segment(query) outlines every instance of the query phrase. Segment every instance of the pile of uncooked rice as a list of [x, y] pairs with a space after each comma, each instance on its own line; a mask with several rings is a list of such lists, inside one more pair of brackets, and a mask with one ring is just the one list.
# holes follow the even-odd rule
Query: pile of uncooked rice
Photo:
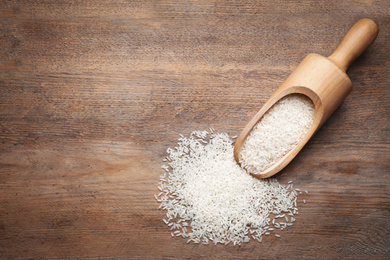
[[240, 162], [242, 167], [246, 169], [249, 173], [258, 174], [264, 171], [277, 162], [296, 146], [305, 136], [312, 124], [315, 116], [315, 108], [313, 103], [310, 98], [300, 94], [292, 94], [283, 98], [267, 111], [262, 118], [256, 125], [251, 132], [244, 143], [241, 152], [242, 159]]
[[[166, 161], [168, 165], [164, 165], [165, 173], [160, 177], [159, 186], [160, 193], [154, 196], [160, 204], [160, 208], [166, 211], [166, 216], [163, 220], [171, 231], [171, 237], [185, 237], [188, 244], [190, 242], [207, 244], [211, 242], [215, 243], [239, 245], [252, 239], [262, 242], [262, 235], [269, 235], [273, 232], [280, 231], [292, 225], [295, 220], [294, 215], [298, 214], [297, 201], [298, 193], [303, 194], [297, 189], [293, 190], [292, 180], [285, 186], [280, 185], [276, 179], [272, 178], [265, 180], [257, 179], [247, 173], [235, 161], [233, 155], [233, 142], [227, 134], [215, 133], [211, 128], [210, 131], [195, 131], [187, 138], [181, 135], [177, 145], [174, 149], [168, 148]], [[280, 237], [280, 233], [275, 233], [275, 237]]]

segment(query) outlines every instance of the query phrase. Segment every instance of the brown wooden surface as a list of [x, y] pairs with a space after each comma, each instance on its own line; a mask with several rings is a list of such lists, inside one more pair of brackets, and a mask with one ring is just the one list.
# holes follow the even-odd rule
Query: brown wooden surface
[[[340, 1], [336, 0], [280, 1], [78, 1], [70, 0], [48, 1], [32, 1], [2, 0], [0, 7], [0, 258], [132, 258], [136, 259], [209, 258], [257, 259], [262, 258], [331, 259], [390, 258], [390, 122], [390, 1]], [[283, 184], [293, 179], [295, 186], [309, 191], [305, 204], [299, 204], [299, 214], [293, 227], [281, 233], [281, 238], [265, 237], [262, 244], [253, 241], [240, 247], [186, 244], [184, 239], [172, 238], [162, 219], [166, 213], [157, 209], [158, 205], [154, 198], [166, 148], [175, 146], [179, 133], [187, 135], [194, 130], [205, 130], [212, 126], [219, 131], [237, 135], [276, 89], [307, 54], [313, 52], [327, 56], [331, 54], [349, 28], [362, 17], [369, 17], [379, 22], [380, 32], [375, 42], [347, 71], [355, 87], [347, 99], [292, 163], [275, 177]]]

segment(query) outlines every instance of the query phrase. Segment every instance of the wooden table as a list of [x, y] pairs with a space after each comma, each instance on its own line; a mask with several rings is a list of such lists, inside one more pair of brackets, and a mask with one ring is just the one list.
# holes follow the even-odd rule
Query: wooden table
[[[110, 1], [106, 0], [8, 1], [0, 2], [0, 259], [51, 258], [132, 258], [136, 259], [211, 258], [257, 259], [262, 258], [324, 259], [390, 258], [390, 253], [390, 27], [390, 1], [270, 1]], [[305, 204], [300, 206], [294, 227], [282, 232], [282, 238], [264, 237], [262, 244], [252, 241], [241, 246], [204, 245], [186, 244], [186, 239], [172, 238], [167, 227], [162, 221], [165, 213], [154, 199], [166, 149], [175, 146], [179, 134], [188, 135], [193, 131], [214, 127], [217, 131], [237, 135], [267, 99], [310, 51], [329, 56], [350, 27], [363, 16], [373, 18], [380, 26], [379, 36], [370, 48], [353, 64], [348, 73], [354, 85], [352, 93], [292, 163], [275, 177], [284, 184], [293, 179], [295, 186], [309, 191]]]

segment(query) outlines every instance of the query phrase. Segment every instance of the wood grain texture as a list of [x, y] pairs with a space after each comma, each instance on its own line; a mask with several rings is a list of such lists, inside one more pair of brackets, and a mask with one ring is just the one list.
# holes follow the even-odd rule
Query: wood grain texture
[[[197, 259], [205, 258], [242, 259], [347, 259], [390, 258], [390, 125], [389, 121], [390, 107], [390, 1], [324, 1], [250, 1], [141, 1], [76, 0], [38, 1], [8, 0], [0, 3], [0, 259], [51, 258]], [[185, 244], [185, 240], [172, 238], [162, 219], [165, 213], [157, 209], [158, 205], [154, 198], [166, 148], [174, 146], [179, 134], [187, 135], [194, 130], [205, 130], [212, 126], [219, 131], [237, 135], [265, 102], [307, 54], [312, 52], [329, 56], [350, 27], [362, 17], [370, 17], [379, 24], [380, 32], [372, 46], [352, 64], [348, 72], [353, 84], [353, 90], [346, 100], [292, 162], [275, 177], [283, 184], [294, 179], [294, 185], [309, 191], [305, 204], [300, 203], [297, 220], [292, 228], [282, 232], [282, 238], [266, 237], [261, 244], [253, 241], [240, 247]]]

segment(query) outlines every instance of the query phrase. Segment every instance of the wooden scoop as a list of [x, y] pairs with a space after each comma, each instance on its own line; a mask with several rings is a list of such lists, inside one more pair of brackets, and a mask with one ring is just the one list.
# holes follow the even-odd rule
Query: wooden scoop
[[371, 19], [365, 18], [356, 23], [348, 32], [335, 51], [328, 58], [313, 53], [308, 55], [298, 66], [270, 98], [250, 122], [245, 127], [236, 142], [234, 149], [234, 156], [236, 161], [241, 165], [241, 150], [246, 139], [254, 127], [268, 110], [278, 101], [287, 95], [295, 93], [303, 94], [310, 98], [313, 102], [316, 110], [313, 123], [305, 137], [290, 151], [282, 158], [272, 166], [260, 173], [252, 175], [258, 178], [266, 178], [274, 175], [284, 168], [298, 153], [314, 134], [325, 122], [352, 90], [352, 85], [351, 81], [347, 75], [346, 70], [349, 66], [375, 39], [378, 33], [378, 24]]

